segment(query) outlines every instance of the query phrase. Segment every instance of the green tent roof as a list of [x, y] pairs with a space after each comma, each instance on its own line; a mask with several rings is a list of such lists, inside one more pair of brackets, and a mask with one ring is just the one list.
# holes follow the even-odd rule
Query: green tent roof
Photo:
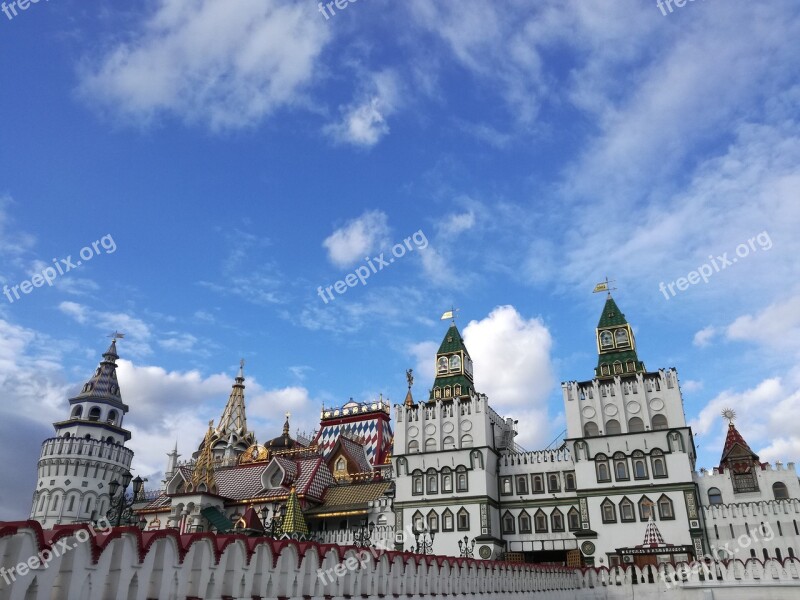
[[609, 294], [606, 301], [598, 326], [599, 329], [609, 327], [623, 325], [627, 323], [624, 315], [620, 310], [611, 295]]

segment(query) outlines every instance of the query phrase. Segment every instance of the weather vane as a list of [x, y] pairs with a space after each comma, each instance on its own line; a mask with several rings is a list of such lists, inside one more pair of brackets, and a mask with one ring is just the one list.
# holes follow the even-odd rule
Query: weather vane
[[727, 419], [729, 423], [729, 425], [732, 425], [734, 420], [736, 419], [736, 413], [733, 409], [727, 408], [723, 410], [721, 414], [723, 418]]
[[409, 391], [413, 385], [414, 380], [413, 373], [413, 369], [407, 369], [406, 374], [408, 385]]
[[115, 340], [117, 339], [121, 339], [125, 337], [125, 334], [117, 331], [115, 330], [113, 333], [108, 336], [109, 337]]
[[596, 285], [593, 291], [595, 293], [606, 291], [610, 293], [610, 291], [618, 289], [610, 285], [616, 282], [613, 280], [609, 280], [607, 276], [604, 281], [605, 282], [601, 282]]
[[449, 311], [445, 311], [442, 315], [440, 319], [440, 320], [444, 320], [451, 319], [453, 323], [455, 323], [456, 313], [461, 309], [454, 308], [451, 304], [451, 308]]

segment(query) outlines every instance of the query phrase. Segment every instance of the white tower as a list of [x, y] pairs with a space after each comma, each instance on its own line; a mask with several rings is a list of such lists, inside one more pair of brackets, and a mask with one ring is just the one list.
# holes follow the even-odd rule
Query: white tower
[[94, 374], [83, 387], [80, 393], [69, 400], [70, 410], [68, 419], [54, 423], [55, 437], [43, 441], [38, 467], [38, 480], [34, 494], [30, 518], [39, 522], [46, 529], [58, 524], [65, 524], [96, 519], [104, 516], [109, 506], [109, 481], [123, 479], [128, 473], [134, 453], [123, 444], [131, 438], [130, 432], [122, 427], [124, 415], [128, 412], [128, 406], [122, 402], [116, 372], [116, 335]]

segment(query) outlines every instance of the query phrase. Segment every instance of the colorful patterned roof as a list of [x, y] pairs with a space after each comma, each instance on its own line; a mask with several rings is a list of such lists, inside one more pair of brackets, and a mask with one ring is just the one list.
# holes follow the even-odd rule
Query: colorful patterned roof
[[211, 446], [217, 446], [222, 442], [226, 444], [235, 439], [239, 448], [247, 448], [255, 443], [255, 435], [247, 430], [244, 389], [245, 390], [243, 370], [244, 362], [240, 362], [240, 368], [223, 413], [215, 430]]
[[758, 461], [758, 456], [754, 453], [735, 426], [732, 420], [729, 424], [728, 430], [720, 462], [720, 469], [724, 468], [724, 464], [730, 460], [735, 459], [740, 460], [744, 459]]
[[286, 506], [280, 529], [281, 534], [292, 536], [297, 534], [306, 535], [309, 533], [308, 527], [298, 500], [296, 489], [292, 487]]
[[653, 547], [664, 546], [666, 545], [656, 523], [652, 520], [652, 514], [647, 526], [643, 543], [643, 546], [648, 547]]
[[117, 378], [115, 361], [119, 358], [116, 348], [116, 339], [113, 339], [110, 346], [103, 355], [103, 359], [100, 363], [94, 374], [86, 383], [79, 394], [69, 400], [71, 404], [77, 402], [88, 400], [103, 400], [111, 402], [127, 411], [128, 407], [122, 403], [121, 394]]
[[213, 459], [211, 451], [211, 440], [213, 433], [213, 421], [210, 421], [203, 448], [193, 469], [191, 482], [193, 490], [197, 491], [200, 486], [205, 486], [207, 493], [217, 494], [217, 486], [215, 482], [215, 477]]
[[328, 489], [323, 504], [306, 512], [311, 515], [323, 516], [328, 513], [337, 513], [367, 508], [366, 503], [376, 500], [382, 497], [391, 486], [391, 482], [372, 482], [330, 486]]
[[373, 470], [372, 466], [368, 460], [364, 446], [356, 441], [352, 440], [345, 435], [341, 435], [336, 445], [330, 453], [331, 460], [337, 453], [337, 447], [340, 448], [352, 464], [354, 470], [351, 469], [353, 473], [367, 473]]

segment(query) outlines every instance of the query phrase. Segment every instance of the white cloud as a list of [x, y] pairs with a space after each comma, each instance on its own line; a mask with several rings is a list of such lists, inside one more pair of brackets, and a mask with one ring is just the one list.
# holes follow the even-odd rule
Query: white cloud
[[694, 336], [693, 341], [694, 346], [701, 347], [705, 347], [709, 345], [711, 341], [717, 334], [717, 329], [714, 327], [709, 325], [701, 330], [697, 331]]
[[152, 349], [149, 344], [151, 337], [151, 330], [149, 325], [140, 319], [124, 313], [97, 311], [84, 305], [69, 301], [59, 303], [58, 309], [63, 313], [81, 324], [89, 323], [98, 329], [106, 333], [113, 331], [119, 331], [125, 334], [124, 347], [129, 356], [142, 356], [152, 354]]
[[349, 105], [342, 108], [342, 117], [340, 121], [326, 126], [323, 130], [335, 140], [341, 143], [348, 143], [356, 146], [371, 147], [378, 143], [390, 130], [386, 119], [396, 111], [400, 102], [400, 85], [398, 76], [393, 71], [384, 71], [371, 75], [369, 82], [360, 94], [358, 99]]
[[375, 249], [385, 242], [389, 232], [386, 213], [378, 210], [364, 212], [365, 213], [336, 230], [324, 240], [322, 245], [327, 249], [329, 260], [338, 267], [347, 267], [362, 260]]
[[440, 235], [449, 235], [454, 236], [468, 230], [472, 229], [476, 222], [474, 210], [468, 210], [467, 212], [450, 214], [444, 217], [438, 226]]
[[303, 91], [313, 80], [315, 63], [332, 34], [316, 13], [316, 6], [294, 4], [273, 0], [238, 0], [235, 5], [208, 0], [158, 0], [157, 8], [126, 42], [118, 43], [105, 55], [89, 61], [84, 70], [81, 91], [84, 97], [111, 111], [120, 113], [140, 122], [147, 122], [163, 114], [174, 115], [186, 121], [207, 123], [214, 130], [251, 126], [281, 107], [298, 103]]
[[792, 350], [800, 353], [800, 293], [782, 301], [773, 303], [755, 315], [744, 315], [739, 317], [725, 329], [728, 339], [741, 341], [754, 342], [774, 350]]
[[555, 382], [551, 355], [552, 339], [549, 330], [539, 318], [524, 319], [513, 306], [502, 306], [494, 309], [484, 320], [470, 322], [463, 330], [464, 339], [474, 363], [474, 376], [477, 391], [488, 394], [490, 403], [501, 415], [505, 412], [526, 424], [518, 440], [525, 447], [541, 446], [551, 441], [548, 437], [554, 435], [547, 414], [547, 400]]
[[687, 393], [691, 393], [699, 391], [703, 389], [704, 385], [702, 381], [692, 380], [688, 380], [681, 382], [681, 390]]

